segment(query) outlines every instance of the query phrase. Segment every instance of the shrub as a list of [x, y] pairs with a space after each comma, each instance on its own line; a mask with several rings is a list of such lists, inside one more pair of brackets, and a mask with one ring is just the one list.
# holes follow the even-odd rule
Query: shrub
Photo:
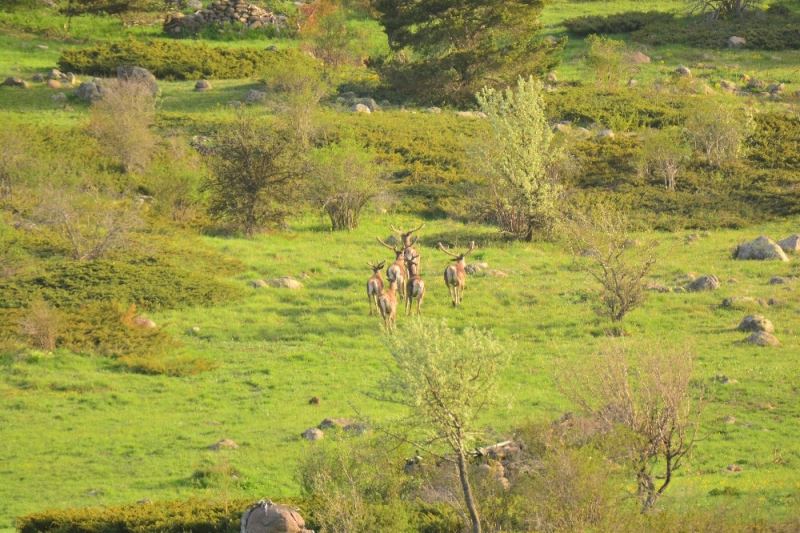
[[570, 33], [580, 36], [587, 36], [592, 34], [601, 35], [629, 33], [651, 25], [663, 24], [675, 18], [672, 14], [659, 11], [651, 11], [649, 12], [626, 12], [606, 16], [590, 15], [564, 20], [564, 25]]
[[737, 160], [745, 147], [745, 141], [752, 129], [752, 118], [748, 109], [744, 109], [733, 100], [718, 101], [705, 99], [699, 101], [690, 110], [686, 125], [686, 129], [690, 142], [696, 150], [702, 154], [709, 165], [717, 166]]
[[20, 329], [23, 336], [27, 337], [31, 345], [42, 350], [54, 350], [56, 346], [56, 342], [61, 328], [62, 319], [58, 311], [50, 306], [43, 299], [36, 299], [30, 305], [25, 316], [20, 323]]
[[633, 72], [633, 65], [625, 58], [625, 42], [592, 34], [587, 39], [588, 49], [586, 59], [589, 66], [593, 69], [598, 86], [608, 89], [615, 88], [621, 83], [628, 79]]
[[165, 0], [67, 0], [61, 11], [68, 16], [72, 16], [86, 14], [119, 14], [134, 11], [156, 11], [164, 9], [166, 4]]
[[115, 76], [117, 67], [121, 65], [137, 65], [148, 69], [158, 78], [182, 80], [204, 78], [214, 79], [251, 78], [274, 70], [280, 66], [309, 67], [317, 62], [296, 50], [267, 50], [252, 48], [211, 47], [201, 44], [176, 41], [128, 41], [99, 43], [89, 47], [65, 50], [59, 60], [59, 68], [65, 71], [101, 76]]
[[91, 106], [89, 130], [98, 140], [101, 147], [111, 156], [119, 161], [126, 172], [144, 170], [149, 163], [156, 144], [156, 136], [152, 130], [155, 120], [155, 99], [148, 84], [135, 81], [112, 80], [104, 84], [101, 98]]
[[667, 128], [649, 131], [644, 135], [642, 150], [638, 159], [639, 171], [644, 175], [663, 180], [664, 185], [667, 190], [674, 191], [676, 187], [676, 179], [691, 154], [680, 131], [675, 128]]

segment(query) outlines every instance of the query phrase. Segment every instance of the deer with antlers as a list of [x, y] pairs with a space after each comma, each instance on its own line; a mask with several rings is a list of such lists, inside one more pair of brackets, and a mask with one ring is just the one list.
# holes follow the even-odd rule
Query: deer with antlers
[[449, 290], [453, 306], [455, 307], [460, 305], [466, 283], [466, 265], [465, 258], [476, 249], [475, 241], [471, 241], [468, 250], [460, 254], [451, 253], [440, 241], [437, 247], [446, 254], [452, 257], [455, 264], [447, 266], [444, 272], [444, 280]]
[[385, 264], [385, 260], [377, 264], [374, 264], [370, 262], [367, 263], [372, 270], [373, 273], [367, 282], [367, 291], [369, 307], [369, 314], [372, 315], [380, 310], [378, 303], [380, 297], [383, 292], [384, 287], [384, 283], [380, 273]]
[[388, 290], [383, 291], [378, 300], [378, 306], [382, 317], [384, 321], [384, 325], [387, 330], [394, 330], [396, 318], [397, 304], [397, 281], [390, 281]]
[[415, 265], [418, 273], [420, 272], [420, 257], [414, 248], [414, 246], [418, 240], [418, 236], [412, 235], [422, 229], [426, 225], [423, 223], [414, 229], [407, 230], [403, 230], [392, 225], [390, 225], [391, 230], [398, 234], [401, 243], [403, 247], [403, 254], [406, 265], [406, 269], [410, 274], [412, 262]]
[[389, 282], [394, 281], [397, 283], [399, 296], [401, 300], [405, 298], [405, 290], [407, 275], [406, 265], [404, 257], [404, 249], [393, 246], [376, 237], [377, 241], [382, 245], [395, 253], [395, 261], [387, 268], [386, 273], [387, 279]]
[[417, 315], [421, 315], [421, 307], [425, 293], [425, 284], [419, 274], [418, 265], [419, 255], [415, 254], [411, 256], [411, 260], [408, 264], [409, 270], [409, 275], [406, 288], [406, 315], [411, 314], [412, 301], [416, 299], [416, 307]]

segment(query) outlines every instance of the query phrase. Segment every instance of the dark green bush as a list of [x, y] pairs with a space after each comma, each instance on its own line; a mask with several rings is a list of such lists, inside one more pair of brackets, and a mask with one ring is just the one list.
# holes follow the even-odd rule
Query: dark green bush
[[119, 65], [136, 65], [149, 69], [157, 78], [179, 80], [204, 78], [219, 79], [248, 78], [261, 76], [279, 67], [316, 63], [312, 58], [296, 50], [267, 50], [252, 48], [214, 48], [203, 44], [178, 41], [144, 41], [128, 40], [123, 42], [99, 43], [90, 47], [65, 50], [59, 60], [61, 70], [98, 76], [114, 76]]
[[61, 10], [65, 14], [71, 16], [86, 14], [119, 14], [129, 12], [135, 12], [158, 11], [166, 8], [166, 4], [165, 0], [67, 0]]
[[629, 33], [643, 28], [652, 24], [661, 24], [669, 22], [675, 18], [672, 14], [658, 11], [640, 12], [627, 12], [604, 16], [594, 15], [581, 16], [564, 21], [564, 25], [570, 33], [579, 36], [587, 36], [591, 34], [604, 35], [610, 34]]

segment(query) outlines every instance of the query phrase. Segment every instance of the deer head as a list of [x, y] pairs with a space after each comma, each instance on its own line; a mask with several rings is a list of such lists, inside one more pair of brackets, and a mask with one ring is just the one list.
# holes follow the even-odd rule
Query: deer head
[[422, 229], [426, 225], [423, 223], [417, 227], [413, 229], [407, 230], [403, 230], [394, 226], [395, 225], [390, 225], [391, 230], [398, 234], [402, 243], [405, 249], [413, 246], [419, 238], [415, 236], [413, 240], [411, 238], [414, 233]]
[[395, 260], [399, 260], [403, 254], [404, 248], [400, 247], [393, 246], [385, 242], [377, 236], [376, 240], [383, 246], [391, 250], [395, 253]]
[[471, 241], [468, 249], [464, 252], [460, 254], [453, 253], [446, 248], [444, 246], [440, 241], [438, 244], [438, 248], [443, 252], [453, 258], [452, 260], [458, 262], [464, 261], [464, 259], [476, 249], [476, 245], [474, 241]]
[[380, 263], [374, 264], [372, 262], [368, 262], [367, 264], [372, 270], [374, 275], [375, 274], [376, 274], [382, 270], [385, 265], [385, 261], [381, 261]]

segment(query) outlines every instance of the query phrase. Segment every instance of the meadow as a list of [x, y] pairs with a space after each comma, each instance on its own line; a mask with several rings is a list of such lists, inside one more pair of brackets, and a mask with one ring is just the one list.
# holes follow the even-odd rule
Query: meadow
[[[13, 531], [16, 517], [46, 509], [127, 504], [143, 500], [297, 498], [301, 489], [296, 466], [318, 442], [306, 442], [300, 434], [325, 418], [365, 418], [376, 426], [402, 415], [400, 407], [374, 399], [392, 362], [379, 318], [369, 315], [365, 290], [370, 262], [392, 259], [374, 239], [390, 235], [389, 227], [427, 223], [420, 234], [422, 273], [429, 286], [422, 313], [457, 328], [476, 326], [493, 331], [513, 360], [502, 376], [500, 406], [483, 413], [484, 445], [503, 440], [525, 424], [554, 421], [573, 409], [558, 380], [571, 367], [591, 365], [598, 351], [613, 341], [638, 346], [686, 346], [695, 356], [692, 390], [703, 403], [698, 444], [659, 504], [666, 511], [721, 510], [769, 524], [797, 518], [800, 513], [800, 388], [800, 261], [734, 261], [730, 255], [737, 245], [765, 234], [776, 240], [800, 232], [796, 159], [790, 154], [770, 166], [751, 159], [747, 164], [786, 172], [739, 186], [724, 180], [683, 191], [687, 205], [715, 186], [736, 187], [738, 203], [709, 196], [700, 214], [682, 204], [664, 209], [674, 232], [639, 227], [636, 239], [659, 241], [650, 281], [672, 287], [684, 286], [693, 275], [716, 274], [722, 287], [712, 292], [649, 292], [645, 303], [625, 318], [625, 339], [608, 339], [604, 322], [592, 309], [597, 289], [561, 241], [524, 243], [506, 239], [494, 226], [465, 220], [464, 202], [474, 184], [451, 154], [467, 152], [480, 134], [472, 121], [447, 108], [439, 115], [399, 104], [372, 115], [354, 115], [335, 103], [335, 93], [323, 100], [324, 123], [358, 132], [380, 148], [396, 173], [389, 197], [368, 208], [357, 230], [333, 233], [321, 214], [304, 208], [289, 218], [287, 226], [248, 238], [162, 221], [137, 231], [135, 241], [149, 250], [110, 259], [133, 266], [148, 253], [183, 274], [230, 288], [232, 295], [210, 305], [177, 305], [142, 309], [171, 341], [170, 350], [197, 365], [197, 371], [178, 375], [140, 373], [108, 357], [61, 347], [51, 350], [0, 346], [0, 531]], [[63, 51], [132, 38], [165, 41], [159, 17], [127, 27], [118, 16], [76, 16], [65, 30], [65, 18], [46, 8], [0, 11], [0, 76], [30, 76], [55, 68]], [[37, 84], [26, 91], [0, 86], [0, 119], [8, 130], [34, 131], [59, 149], [40, 152], [53, 175], [41, 181], [97, 179], [142, 188], [139, 176], [125, 177], [76, 135], [86, 124], [90, 106], [74, 99], [53, 103], [53, 90]], [[784, 100], [748, 99], [751, 106], [796, 120], [800, 74], [796, 50], [705, 49], [677, 44], [646, 46], [627, 41], [654, 58], [635, 73], [641, 85], [665, 79], [682, 63], [716, 89], [720, 80], [747, 75], [785, 84]], [[206, 134], [235, 118], [231, 102], [262, 86], [262, 78], [213, 80], [213, 91], [193, 92], [194, 81], [161, 80], [155, 128], [188, 136]], [[579, 16], [655, 10], [684, 13], [684, 2], [611, 1], [590, 2], [554, 0], [543, 11], [544, 34], [566, 36], [565, 20]], [[479, 245], [469, 262], [488, 262], [489, 269], [469, 277], [463, 306], [452, 308], [441, 275], [449, 259], [435, 248], [440, 241], [464, 248], [472, 239]], [[28, 245], [8, 214], [0, 218], [2, 247], [24, 250], [30, 280], [41, 272], [57, 272], [67, 261], [47, 255], [38, 241]], [[570, 36], [556, 75], [565, 86], [588, 84], [593, 74], [584, 57], [588, 46], [582, 37]], [[747, 335], [735, 329], [744, 315], [762, 313], [775, 324], [779, 347], [757, 347], [743, 342]], [[303, 43], [295, 38], [249, 36], [241, 39], [196, 39], [212, 47], [293, 49]], [[661, 186], [600, 183], [597, 194], [619, 194], [627, 206], [662, 193]], [[349, 22], [364, 30], [365, 48], [371, 55], [386, 52], [385, 36], [377, 22], [358, 15]], [[297, 290], [250, 286], [254, 280], [293, 276], [305, 286]], [[62, 169], [57, 160], [88, 150], [85, 174]], [[738, 295], [772, 301], [729, 309], [722, 300]], [[210, 450], [220, 439], [234, 439], [239, 449]], [[634, 487], [628, 482], [619, 504], [629, 506]], [[372, 73], [362, 74], [357, 84], [377, 86]], [[653, 220], [646, 205], [637, 221]], [[785, 277], [787, 284], [770, 284], [773, 276]], [[753, 206], [779, 206], [766, 214]], [[135, 277], [125, 278], [135, 294]], [[171, 179], [168, 162], [161, 177]], [[756, 194], [747, 189], [769, 183]]]

